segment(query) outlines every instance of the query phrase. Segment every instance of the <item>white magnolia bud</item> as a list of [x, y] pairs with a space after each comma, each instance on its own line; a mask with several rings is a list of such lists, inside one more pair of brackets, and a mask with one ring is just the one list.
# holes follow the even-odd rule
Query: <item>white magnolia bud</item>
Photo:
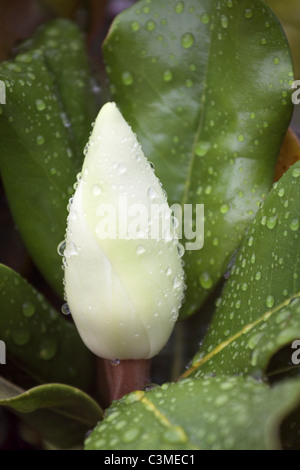
[[131, 129], [114, 103], [108, 103], [99, 111], [85, 154], [85, 159], [75, 194], [70, 203], [66, 236], [65, 261], [65, 294], [72, 315], [79, 332], [86, 346], [97, 355], [109, 359], [147, 359], [158, 353], [170, 336], [182, 301], [184, 287], [182, 262], [178, 254], [178, 242], [172, 235], [172, 218], [165, 194]]

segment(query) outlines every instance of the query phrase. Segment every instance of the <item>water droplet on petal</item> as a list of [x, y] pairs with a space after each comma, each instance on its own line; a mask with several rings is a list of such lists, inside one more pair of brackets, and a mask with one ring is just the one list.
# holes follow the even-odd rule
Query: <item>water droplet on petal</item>
[[61, 308], [61, 312], [65, 315], [70, 315], [71, 313], [70, 309], [68, 305], [68, 303], [64, 303], [66, 304], [63, 304]]
[[138, 255], [140, 255], [144, 253], [145, 253], [145, 247], [143, 245], [139, 245], [136, 247], [136, 251]]
[[119, 164], [118, 169], [119, 174], [123, 174], [127, 172], [127, 168], [125, 164], [124, 163], [120, 163], [122, 164]]
[[93, 195], [95, 196], [99, 196], [101, 194], [102, 190], [101, 191], [101, 186], [97, 184], [95, 184], [94, 186], [93, 184], [92, 191]]
[[178, 253], [179, 257], [182, 257], [183, 256], [185, 251], [184, 246], [180, 243], [178, 243], [177, 246]]
[[64, 252], [66, 247], [66, 241], [64, 240], [58, 245], [57, 250], [57, 251], [60, 256], [64, 256]]
[[150, 186], [148, 189], [147, 194], [149, 198], [150, 199], [152, 200], [156, 198], [157, 195], [155, 190]]

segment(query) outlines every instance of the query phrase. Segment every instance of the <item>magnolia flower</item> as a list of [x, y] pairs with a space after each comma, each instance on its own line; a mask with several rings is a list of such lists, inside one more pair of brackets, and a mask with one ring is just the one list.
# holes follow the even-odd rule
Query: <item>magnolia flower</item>
[[[178, 253], [178, 240], [172, 234], [172, 218], [165, 194], [149, 163], [146, 159], [134, 134], [114, 103], [107, 103], [102, 107], [97, 118], [88, 144], [85, 150], [85, 158], [82, 171], [77, 183], [75, 195], [70, 202], [64, 254], [65, 274], [65, 295], [76, 326], [86, 346], [98, 356], [109, 359], [147, 359], [157, 354], [165, 344], [171, 333], [182, 302], [184, 285], [182, 262]], [[159, 228], [166, 221], [165, 227]]]

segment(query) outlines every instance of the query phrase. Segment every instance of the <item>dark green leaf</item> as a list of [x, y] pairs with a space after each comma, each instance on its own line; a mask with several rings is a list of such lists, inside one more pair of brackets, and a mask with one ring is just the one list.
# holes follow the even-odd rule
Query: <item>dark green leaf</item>
[[67, 448], [75, 446], [82, 445], [86, 432], [94, 426], [102, 417], [102, 410], [92, 398], [80, 390], [70, 386], [59, 384], [47, 384], [38, 386], [26, 391], [20, 389], [0, 377], [0, 406], [8, 407], [38, 431], [43, 439], [60, 448]]
[[300, 380], [293, 380], [279, 384], [271, 389], [261, 382], [241, 377], [211, 377], [204, 379], [186, 379], [175, 384], [166, 384], [146, 393], [141, 391], [134, 392], [113, 404], [106, 414], [106, 418], [99, 424], [85, 442], [86, 449], [120, 450], [145, 449], [157, 450], [226, 449], [276, 449], [281, 447], [279, 436], [279, 427], [283, 419], [300, 404]]
[[93, 361], [92, 356], [82, 342], [75, 327], [50, 306], [43, 296], [39, 293], [15, 272], [5, 266], [0, 265], [0, 339], [6, 343], [6, 358], [7, 366], [3, 365], [1, 372], [5, 375], [5, 367], [13, 366], [13, 377], [16, 382], [21, 371], [34, 382], [61, 382], [77, 386], [83, 389], [88, 389], [91, 385], [93, 378]]
[[291, 115], [292, 107], [291, 98], [292, 66], [287, 42], [277, 20], [269, 8], [260, 0], [231, 1], [199, 0], [194, 2], [165, 0], [142, 0], [117, 17], [104, 44], [104, 54], [113, 97], [137, 134], [147, 157], [155, 164], [156, 172], [168, 194], [169, 203], [192, 204], [203, 203], [205, 207], [205, 230], [204, 247], [201, 251], [190, 250], [184, 255], [187, 278], [186, 300], [181, 316], [192, 313], [204, 300], [223, 274], [233, 252], [237, 247], [264, 194], [271, 185], [276, 158]]
[[[285, 345], [290, 345], [293, 340], [300, 338], [300, 282], [299, 269], [300, 263], [299, 240], [300, 206], [300, 162], [298, 162], [276, 183], [259, 210], [244, 239], [236, 258], [230, 277], [218, 302], [218, 306], [202, 346], [193, 361], [192, 368], [185, 375], [193, 373], [200, 374], [212, 372], [220, 374], [261, 374], [266, 368], [272, 356]], [[291, 358], [293, 350], [289, 352]]]
[[2, 148], [0, 158], [1, 175], [12, 212], [24, 241], [36, 264], [56, 291], [62, 294], [62, 279], [61, 260], [56, 251], [58, 243], [64, 238], [66, 224], [68, 199], [73, 192], [73, 185], [76, 180], [76, 174], [81, 166], [83, 146], [88, 139], [88, 131], [96, 112], [91, 103], [93, 95], [87, 67], [83, 41], [77, 28], [67, 21], [57, 21], [44, 29], [37, 38], [31, 42], [32, 48], [19, 53], [14, 60], [0, 64], [0, 79], [5, 82], [7, 91], [6, 104], [1, 107], [0, 124], [0, 135]]

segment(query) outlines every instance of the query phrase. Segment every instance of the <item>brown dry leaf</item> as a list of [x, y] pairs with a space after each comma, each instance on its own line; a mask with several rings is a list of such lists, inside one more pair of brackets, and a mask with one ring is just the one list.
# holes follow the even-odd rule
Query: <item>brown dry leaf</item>
[[300, 142], [298, 138], [291, 128], [289, 128], [284, 139], [280, 152], [275, 171], [274, 177], [274, 181], [278, 181], [281, 177], [288, 169], [291, 166], [300, 159]]

